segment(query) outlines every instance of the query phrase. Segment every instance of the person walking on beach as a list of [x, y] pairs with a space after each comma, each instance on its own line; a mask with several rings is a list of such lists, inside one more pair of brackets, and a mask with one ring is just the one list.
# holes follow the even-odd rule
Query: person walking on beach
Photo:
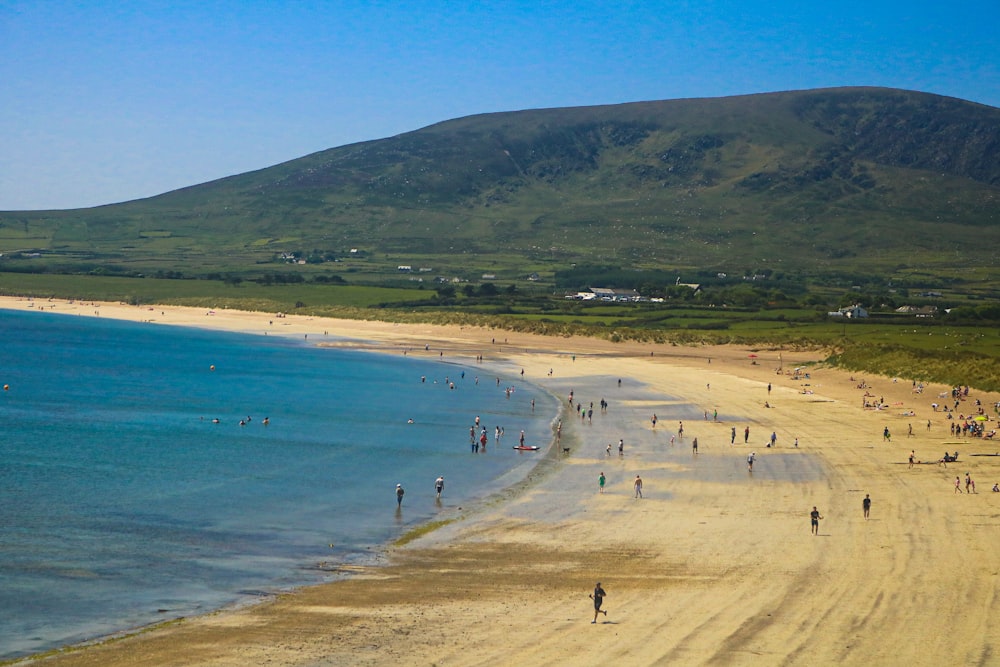
[[772, 432], [771, 436], [770, 437], [770, 447], [775, 447], [777, 438], [776, 432]]
[[401, 484], [397, 484], [396, 487], [397, 507], [401, 507], [401, 503], [405, 492]]
[[444, 484], [443, 476], [439, 476], [435, 481], [436, 498], [440, 500]]
[[815, 505], [810, 513], [811, 525], [811, 531], [813, 535], [818, 535], [819, 521], [823, 518], [820, 514], [816, 506]]
[[684, 429], [682, 420], [681, 422], [680, 420], [677, 435], [679, 438], [684, 436], [683, 435]]
[[591, 623], [595, 625], [598, 615], [602, 613], [607, 617], [607, 611], [601, 609], [604, 597], [606, 596], [606, 593], [602, 587], [600, 582], [597, 582], [593, 593], [588, 596], [593, 600], [594, 606], [594, 619]]
[[635, 498], [637, 499], [642, 498], [642, 489], [643, 483], [641, 477], [637, 474], [634, 482]]
[[871, 500], [869, 494], [866, 494], [862, 504], [863, 506], [863, 511], [864, 519], [867, 521], [869, 518], [870, 509], [871, 505]]
[[602, 470], [599, 477], [599, 493], [603, 495], [606, 482], [606, 477]]
[[746, 426], [744, 432], [744, 444], [748, 444], [749, 435], [750, 431], [749, 426]]
[[692, 445], [693, 453], [696, 454], [698, 453], [698, 439], [694, 438], [692, 442]]
[[965, 478], [965, 491], [967, 494], [970, 493], [971, 479], [970, 475], [967, 471]]
[[623, 456], [624, 450], [624, 444], [623, 439], [620, 439], [618, 445], [618, 450], [619, 456]]
[[755, 456], [755, 452], [752, 452], [748, 455], [747, 459], [748, 471], [752, 473]]
[[911, 450], [911, 452], [909, 456], [909, 459], [908, 468], [913, 468], [915, 461], [915, 450]]
[[883, 440], [886, 441], [891, 442], [891, 435], [888, 426], [884, 426], [883, 436]]
[[735, 442], [736, 434], [736, 428], [732, 426], [731, 431], [731, 446], [733, 446]]
[[955, 492], [958, 493], [962, 493], [961, 486], [961, 482], [960, 477], [956, 476], [955, 483]]

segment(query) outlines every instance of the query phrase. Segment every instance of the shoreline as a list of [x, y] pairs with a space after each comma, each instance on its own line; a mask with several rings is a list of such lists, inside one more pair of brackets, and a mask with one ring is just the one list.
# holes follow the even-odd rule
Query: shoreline
[[[362, 571], [380, 567], [390, 550], [432, 532], [436, 527], [464, 520], [480, 506], [495, 505], [512, 494], [512, 487], [529, 476], [537, 476], [536, 468], [552, 462], [551, 438], [545, 440], [547, 429], [553, 432], [561, 409], [554, 395], [554, 403], [542, 412], [540, 439], [547, 443], [527, 461], [519, 462], [467, 496], [449, 495], [448, 507], [412, 526], [402, 533], [370, 545], [368, 552], [352, 552], [338, 559], [302, 562], [299, 569], [321, 573], [325, 580], [283, 585], [266, 586], [259, 591], [239, 595], [217, 606], [206, 605], [195, 615], [202, 616], [233, 611], [260, 604], [307, 587], [334, 582]], [[154, 314], [149, 307], [134, 308], [120, 304], [87, 302], [72, 303], [51, 299], [45, 301], [0, 297], [0, 311], [37, 312], [66, 316], [99, 317], [100, 307], [104, 308], [105, 318], [139, 324], [156, 324], [167, 313], [159, 308]], [[390, 349], [352, 336], [342, 336], [344, 331], [315, 333], [310, 326], [293, 320], [289, 331], [279, 330], [276, 336], [294, 347], [326, 348], [384, 356], [397, 355], [402, 350]], [[80, 633], [85, 638], [19, 657], [0, 658], [0, 664], [14, 663], [52, 654], [68, 653], [146, 633], [184, 618], [166, 617], [106, 631], [102, 634]], [[199, 309], [183, 309], [185, 320], [170, 322], [170, 325], [229, 333], [256, 335], [225, 319], [227, 311], [221, 311], [222, 319], [191, 320], [203, 314]], [[485, 370], [488, 375], [498, 370], [496, 365], [475, 364], [470, 358], [448, 360], [448, 366], [459, 366], [471, 374]], [[309, 330], [313, 340], [298, 338], [301, 330]], [[501, 375], [514, 375], [508, 368]], [[547, 393], [542, 387], [534, 386], [541, 393]], [[275, 331], [264, 329], [260, 332], [266, 334]], [[310, 322], [313, 318], [298, 318]], [[239, 312], [240, 316], [254, 314]]]
[[[691, 348], [573, 338], [551, 338], [454, 326], [410, 325], [287, 316], [275, 332], [319, 338], [322, 332], [351, 339], [334, 345], [419, 355], [432, 340], [444, 356], [486, 355], [491, 363], [524, 368], [528, 379], [563, 399], [565, 456], [559, 444], [550, 453], [556, 464], [512, 493], [401, 547], [389, 546], [385, 564], [360, 570], [348, 580], [308, 587], [244, 609], [228, 609], [32, 661], [38, 664], [108, 665], [145, 664], [280, 665], [488, 664], [601, 664], [615, 659], [631, 664], [678, 663], [851, 664], [981, 662], [1000, 648], [1000, 634], [988, 622], [1000, 609], [993, 553], [999, 549], [1000, 495], [988, 491], [1000, 475], [992, 457], [971, 457], [1000, 449], [992, 442], [949, 435], [944, 413], [928, 407], [946, 387], [929, 386], [917, 394], [908, 380], [857, 376], [818, 365], [813, 353], [799, 351], [761, 352], [751, 365], [746, 348], [718, 346]], [[63, 315], [99, 309], [101, 316], [262, 334], [273, 330], [267, 314], [161, 307], [36, 302]], [[588, 423], [566, 410], [568, 391], [586, 403], [607, 398], [611, 406]], [[609, 616], [593, 626], [588, 592], [599, 579], [608, 593]], [[960, 464], [905, 466], [911, 448], [921, 461], [935, 460], [947, 446], [961, 451]], [[996, 395], [973, 391], [961, 407], [964, 414], [980, 398], [994, 427]], [[977, 480], [980, 494], [956, 494], [952, 480], [968, 471]], [[824, 516], [818, 537], [809, 533], [807, 513], [816, 504]], [[885, 410], [864, 410], [865, 393], [885, 397]], [[27, 299], [0, 298], [0, 308], [28, 309]], [[604, 447], [622, 438], [625, 456], [607, 455]], [[871, 522], [861, 516], [861, 497], [873, 497]], [[644, 499], [634, 499], [632, 479], [644, 479]], [[748, 451], [758, 452], [753, 474], [745, 470]], [[596, 490], [599, 471], [610, 480], [604, 494]], [[940, 631], [943, 618], [957, 619], [947, 633]], [[765, 447], [770, 432], [777, 434], [777, 448]], [[892, 441], [883, 441], [882, 428], [891, 427]], [[789, 374], [798, 365], [810, 374]], [[685, 437], [675, 436], [682, 419]]]

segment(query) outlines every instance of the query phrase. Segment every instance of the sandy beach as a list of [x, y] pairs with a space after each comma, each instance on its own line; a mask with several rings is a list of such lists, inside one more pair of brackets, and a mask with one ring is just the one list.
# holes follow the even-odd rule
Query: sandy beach
[[[270, 335], [300, 336], [317, 344], [437, 357], [471, 365], [480, 354], [488, 367], [524, 375], [563, 400], [562, 436], [525, 483], [479, 506], [454, 513], [451, 523], [388, 553], [386, 566], [359, 569], [347, 580], [304, 589], [253, 606], [208, 614], [32, 661], [43, 665], [703, 665], [883, 665], [996, 664], [1000, 659], [1000, 631], [989, 624], [1000, 611], [1000, 494], [990, 491], [1000, 476], [1000, 441], [951, 435], [946, 413], [931, 404], [951, 405], [950, 387], [845, 372], [822, 366], [823, 351], [760, 350], [729, 346], [691, 348], [573, 338], [549, 338], [485, 329], [338, 320], [272, 314], [2, 297], [0, 308], [38, 310]], [[977, 391], [975, 377], [953, 416], [974, 414], [978, 398], [994, 429], [998, 395]], [[608, 593], [597, 623], [589, 596], [598, 580]], [[585, 408], [594, 403], [593, 420], [581, 419], [567, 401], [570, 391]], [[808, 515], [815, 505], [823, 518], [813, 536]], [[959, 452], [959, 462], [939, 465], [943, 452]], [[643, 498], [635, 498], [635, 476], [643, 479]], [[868, 520], [861, 510], [866, 493], [872, 501]], [[975, 481], [977, 493], [966, 493], [966, 473]], [[608, 485], [600, 494], [597, 479], [603, 471]], [[746, 468], [749, 453], [757, 453], [752, 473]]]

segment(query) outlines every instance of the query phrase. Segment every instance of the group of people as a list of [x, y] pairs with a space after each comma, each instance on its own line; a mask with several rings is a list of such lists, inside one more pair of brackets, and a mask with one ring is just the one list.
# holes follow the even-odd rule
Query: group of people
[[[641, 476], [637, 474], [633, 483], [633, 487], [636, 499], [638, 499], [643, 497], [642, 493], [643, 483]], [[607, 482], [607, 478], [603, 470], [598, 477], [599, 493], [603, 494]]]
[[[965, 476], [965, 493], [976, 493], [975, 483], [968, 471]], [[961, 484], [961, 480], [959, 476], [956, 476], [955, 480], [954, 487], [956, 493], [962, 493]], [[997, 490], [997, 484], [994, 485], [994, 490]]]
[[[443, 475], [439, 475], [434, 482], [434, 487], [436, 494], [436, 499], [440, 500], [443, 491], [444, 483]], [[405, 490], [401, 483], [397, 483], [395, 488], [397, 503], [397, 508], [400, 508], [405, 494]]]
[[[480, 425], [480, 416], [475, 417], [474, 425], [470, 427], [469, 434], [469, 438], [470, 448], [473, 453], [485, 452], [488, 442], [488, 432], [486, 427]], [[497, 424], [494, 430], [494, 441], [496, 445], [499, 445], [502, 438], [505, 434], [505, 428]], [[522, 429], [521, 433], [520, 444], [524, 446], [524, 432]]]
[[[813, 507], [809, 514], [810, 518], [811, 534], [818, 537], [819, 531], [819, 522], [824, 518], [819, 511], [816, 505]], [[869, 520], [872, 501], [869, 494], [866, 493], [864, 498], [862, 500], [862, 505], [863, 517], [865, 521]]]

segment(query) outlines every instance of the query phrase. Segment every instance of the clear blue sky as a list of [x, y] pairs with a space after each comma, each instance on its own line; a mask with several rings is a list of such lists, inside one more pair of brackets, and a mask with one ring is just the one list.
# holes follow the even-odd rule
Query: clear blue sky
[[1000, 107], [1000, 0], [937, 2], [775, 2], [710, 0], [646, 1], [425, 2], [175, 1], [0, 0], [0, 210], [84, 207], [133, 199], [264, 167], [327, 148], [397, 134], [456, 117], [485, 112], [739, 94], [849, 85], [872, 85], [921, 90]]

